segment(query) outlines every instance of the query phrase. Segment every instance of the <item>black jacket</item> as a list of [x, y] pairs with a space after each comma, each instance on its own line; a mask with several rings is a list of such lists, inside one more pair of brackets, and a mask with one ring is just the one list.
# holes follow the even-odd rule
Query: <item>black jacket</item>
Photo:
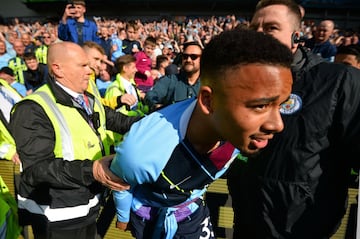
[[299, 96], [294, 98], [293, 105], [282, 111], [285, 128], [270, 141], [268, 146], [258, 155], [245, 161], [238, 161], [233, 164], [228, 174], [228, 183], [230, 192], [233, 198], [233, 205], [235, 213], [235, 238], [287, 238], [312, 239], [329, 238], [336, 230], [346, 210], [347, 193], [351, 167], [359, 167], [360, 145], [360, 71], [352, 67], [333, 63], [320, 62], [316, 56], [300, 48], [295, 56], [293, 94]]
[[[19, 193], [22, 197], [30, 198], [34, 200], [39, 204], [48, 205], [52, 208], [63, 208], [87, 204], [90, 199], [103, 190], [103, 187], [94, 178], [92, 172], [93, 161], [89, 160], [81, 160], [67, 161], [60, 158], [55, 158], [54, 154], [55, 136], [54, 130], [51, 122], [41, 106], [32, 100], [23, 100], [18, 103], [10, 122], [10, 128], [16, 142], [17, 150], [23, 165], [24, 170], [21, 174]], [[129, 117], [105, 107], [107, 129], [115, 131], [123, 134], [127, 132], [133, 122], [139, 120], [139, 117]], [[48, 83], [58, 103], [72, 107], [76, 107], [68, 94], [55, 83], [53, 79], [49, 78]], [[83, 117], [88, 117], [86, 113], [82, 108], [77, 108]], [[87, 93], [89, 101], [93, 101], [94, 96]], [[92, 217], [98, 215], [95, 211]], [[85, 219], [83, 223], [89, 223]]]
[[25, 71], [24, 71], [23, 75], [24, 73], [25, 86], [27, 90], [32, 90], [33, 92], [43, 85], [46, 84], [48, 75], [48, 72], [47, 65], [39, 63], [38, 68], [35, 70], [34, 71], [29, 69]]

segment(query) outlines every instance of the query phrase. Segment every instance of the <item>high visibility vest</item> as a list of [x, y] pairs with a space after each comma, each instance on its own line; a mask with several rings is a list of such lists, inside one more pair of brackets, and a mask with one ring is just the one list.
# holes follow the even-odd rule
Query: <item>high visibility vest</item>
[[12, 158], [14, 155], [16, 151], [16, 147], [15, 142], [4, 123], [0, 120], [0, 157], [1, 159], [12, 160]]
[[[56, 158], [62, 158], [67, 161], [88, 159], [95, 160], [100, 159], [102, 156], [110, 154], [110, 146], [113, 142], [106, 129], [106, 118], [104, 109], [101, 103], [95, 98], [93, 113], [99, 113], [100, 126], [97, 130], [100, 136], [100, 141], [98, 136], [87, 122], [81, 115], [76, 108], [67, 106], [57, 103], [48, 85], [45, 85], [23, 99], [32, 100], [38, 103], [44, 110], [52, 123], [55, 133], [55, 142], [54, 153]], [[89, 213], [90, 209], [98, 204], [99, 200], [97, 196], [89, 200], [88, 205], [81, 205], [69, 208], [59, 208], [53, 209], [46, 205], [40, 205], [30, 199], [24, 198], [18, 195], [18, 202], [19, 208], [24, 208], [33, 213], [45, 215], [49, 221], [58, 221], [71, 219], [85, 216]]]
[[[88, 123], [81, 115], [75, 107], [69, 107], [56, 103], [55, 99], [50, 90], [48, 85], [44, 85], [35, 92], [24, 98], [36, 101], [42, 107], [53, 124], [56, 138], [54, 153], [55, 153], [55, 157], [62, 157], [66, 160], [83, 159], [98, 159], [102, 157], [102, 145], [104, 146], [105, 154], [107, 156], [110, 152], [110, 147], [109, 142], [112, 143], [108, 139], [106, 127], [106, 118], [104, 109], [101, 103], [100, 103], [95, 96], [95, 102], [93, 112], [99, 112], [100, 127], [97, 130], [101, 137], [101, 143], [97, 135]], [[85, 151], [84, 145], [88, 146]]]
[[42, 45], [35, 49], [35, 55], [39, 63], [46, 64], [47, 64], [47, 56], [48, 46], [46, 45]]
[[21, 229], [18, 223], [17, 205], [15, 200], [9, 191], [8, 187], [7, 186], [3, 180], [1, 176], [0, 177], [0, 209], [1, 207], [0, 214], [0, 239], [12, 239], [16, 238], [20, 235]]
[[[13, 138], [5, 124], [6, 123], [1, 120], [0, 121], [0, 158], [8, 160], [12, 160], [13, 155], [15, 154], [16, 150], [15, 142]], [[13, 97], [14, 101], [17, 102], [21, 100], [22, 96], [10, 85], [5, 80], [1, 79], [0, 80], [0, 85], [4, 87], [10, 92]]]
[[113, 109], [116, 109], [117, 105], [117, 97], [112, 97], [114, 98], [108, 99], [102, 98], [96, 84], [95, 77], [95, 73], [93, 72], [90, 77], [89, 83], [88, 85], [87, 92], [91, 93], [92, 94], [97, 98], [99, 99], [102, 104], [109, 107]]
[[[97, 87], [95, 79], [95, 73], [94, 70], [90, 76], [88, 87], [86, 91], [92, 94], [105, 106], [107, 106], [113, 109], [116, 109], [117, 105], [117, 97], [114, 97], [110, 99], [106, 99], [102, 97]], [[109, 138], [110, 136], [115, 144], [119, 143], [122, 139], [123, 136], [121, 134], [114, 132], [108, 131]]]
[[[143, 104], [140, 99], [140, 93], [138, 89], [137, 89], [135, 85], [135, 81], [131, 78], [130, 82], [135, 88], [137, 95], [139, 101], [138, 102], [136, 110], [128, 110], [126, 109], [126, 105], [121, 106], [118, 110], [118, 111], [129, 116], [143, 116], [149, 112], [149, 110], [148, 106]], [[105, 98], [108, 99], [114, 98], [116, 96], [120, 96], [126, 94], [126, 90], [124, 85], [121, 79], [121, 75], [118, 73], [114, 82], [111, 83], [107, 89], [105, 94]]]
[[22, 99], [22, 96], [15, 90], [17, 89], [15, 89], [5, 80], [0, 78], [0, 85], [1, 85], [5, 87], [9, 90], [14, 94], [18, 96], [18, 97], [19, 98], [14, 100], [18, 101]]
[[8, 63], [8, 67], [12, 69], [14, 71], [15, 77], [15, 78], [19, 83], [24, 84], [25, 84], [24, 76], [23, 72], [27, 70], [27, 67], [24, 60], [22, 58], [18, 57], [13, 57], [15, 58], [11, 58]]

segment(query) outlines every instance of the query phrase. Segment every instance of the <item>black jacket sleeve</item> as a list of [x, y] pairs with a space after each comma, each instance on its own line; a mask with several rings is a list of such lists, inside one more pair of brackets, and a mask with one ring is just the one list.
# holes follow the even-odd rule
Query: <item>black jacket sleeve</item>
[[121, 134], [125, 134], [130, 129], [131, 125], [142, 118], [144, 116], [128, 116], [119, 112], [116, 111], [108, 107], [104, 106], [106, 115], [106, 125], [107, 129], [115, 132]]

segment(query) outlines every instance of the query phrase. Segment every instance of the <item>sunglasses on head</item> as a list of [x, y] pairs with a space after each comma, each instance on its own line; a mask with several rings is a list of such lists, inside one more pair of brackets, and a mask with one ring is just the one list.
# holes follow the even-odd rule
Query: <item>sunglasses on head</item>
[[185, 60], [189, 59], [188, 58], [189, 56], [191, 60], [195, 60], [201, 56], [202, 55], [196, 54], [187, 54], [183, 53], [182, 55], [182, 59]]

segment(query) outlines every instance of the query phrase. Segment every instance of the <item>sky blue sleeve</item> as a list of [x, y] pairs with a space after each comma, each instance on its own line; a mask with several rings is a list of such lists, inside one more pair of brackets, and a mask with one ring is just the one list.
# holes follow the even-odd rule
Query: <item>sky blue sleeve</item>
[[115, 205], [116, 211], [117, 220], [121, 222], [129, 222], [130, 216], [130, 212], [133, 196], [131, 192], [129, 191], [113, 191], [113, 197]]
[[[153, 113], [132, 125], [130, 131], [125, 135], [122, 142], [115, 146], [115, 156], [111, 164], [110, 169], [114, 174], [122, 179], [126, 182], [133, 188], [139, 184], [148, 183], [152, 183], [156, 181], [171, 155], [174, 149], [179, 142], [178, 132], [169, 121], [160, 115]], [[163, 146], [166, 141], [166, 147]]]

